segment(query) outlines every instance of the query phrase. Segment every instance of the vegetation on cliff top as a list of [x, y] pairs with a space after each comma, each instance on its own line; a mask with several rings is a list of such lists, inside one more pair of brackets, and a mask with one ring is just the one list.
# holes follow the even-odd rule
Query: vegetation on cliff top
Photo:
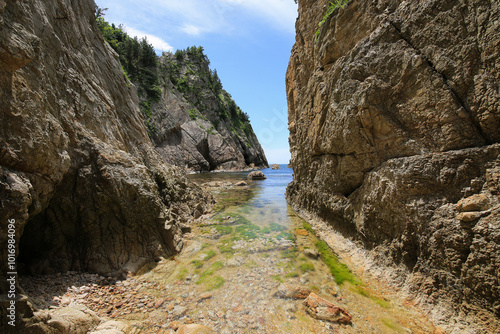
[[113, 24], [109, 24], [103, 17], [97, 17], [97, 24], [104, 38], [114, 50], [118, 53], [120, 62], [126, 79], [134, 83], [137, 87], [140, 100], [140, 108], [144, 116], [149, 134], [154, 133], [155, 129], [151, 122], [151, 110], [150, 106], [152, 102], [158, 102], [161, 97], [161, 91], [158, 72], [158, 58], [152, 45], [148, 43], [146, 37], [140, 40], [136, 37], [132, 38], [125, 32], [121, 26], [117, 27]]
[[197, 47], [193, 46], [183, 50], [178, 50], [174, 53], [164, 53], [160, 60], [160, 71], [164, 77], [163, 80], [169, 80], [184, 97], [188, 101], [197, 109], [190, 109], [189, 114], [192, 119], [203, 118], [206, 113], [210, 110], [214, 112], [217, 119], [216, 123], [223, 122], [229, 125], [230, 129], [236, 133], [240, 130], [247, 136], [253, 134], [248, 114], [244, 112], [237, 105], [228, 92], [224, 90], [221, 82], [216, 70], [209, 69], [210, 62], [208, 58], [204, 53], [203, 47], [199, 46]]
[[103, 10], [96, 15], [97, 24], [104, 38], [118, 54], [125, 77], [137, 86], [140, 100], [140, 107], [145, 119], [149, 134], [153, 136], [156, 130], [152, 120], [152, 104], [160, 102], [163, 88], [170, 82], [196, 109], [189, 109], [189, 116], [194, 120], [198, 118], [205, 118], [204, 112], [213, 106], [212, 101], [207, 100], [206, 91], [210, 91], [217, 99], [215, 112], [220, 120], [228, 123], [231, 130], [236, 134], [241, 130], [247, 137], [253, 134], [248, 115], [239, 108], [228, 92], [224, 90], [217, 71], [209, 68], [210, 61], [204, 53], [203, 47], [190, 46], [185, 50], [178, 50], [174, 53], [164, 53], [162, 57], [157, 56], [153, 46], [144, 38], [140, 40], [136, 37], [132, 38], [124, 31], [123, 27], [108, 23], [102, 16]]

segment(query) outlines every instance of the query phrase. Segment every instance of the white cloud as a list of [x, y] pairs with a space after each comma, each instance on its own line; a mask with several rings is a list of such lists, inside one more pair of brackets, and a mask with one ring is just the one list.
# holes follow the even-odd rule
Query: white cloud
[[161, 12], [167, 17], [168, 23], [171, 27], [176, 27], [182, 31], [191, 35], [195, 35], [207, 32], [222, 32], [228, 30], [227, 22], [221, 15], [219, 0], [212, 1], [200, 0], [142, 0], [161, 8]]
[[169, 50], [170, 45], [160, 38], [145, 33], [145, 31], [168, 31], [170, 35], [177, 33], [187, 34], [193, 36], [197, 36], [209, 33], [224, 34], [233, 34], [237, 33], [246, 34], [253, 30], [257, 26], [263, 26], [264, 28], [294, 34], [295, 22], [297, 15], [297, 6], [293, 0], [157, 0], [143, 0], [139, 2], [130, 0], [97, 0], [101, 7], [110, 7], [109, 13], [115, 23], [122, 23], [142, 30], [142, 36], [147, 36], [148, 40], [159, 49]]
[[251, 12], [255, 15], [263, 18], [268, 21], [269, 24], [281, 30], [294, 33], [295, 25], [295, 21], [297, 17], [297, 6], [294, 1], [290, 0], [218, 0], [223, 4], [238, 6], [242, 11]]
[[199, 27], [195, 26], [191, 24], [185, 24], [181, 29], [181, 30], [190, 35], [196, 36], [201, 34], [202, 29]]
[[211, 1], [201, 0], [142, 0], [150, 4], [163, 7], [164, 12], [170, 14], [170, 16], [180, 21], [181, 30], [191, 35], [209, 32], [226, 33], [232, 31], [244, 29], [241, 25], [242, 18], [254, 20], [262, 20], [275, 29], [292, 33], [294, 33], [295, 25], [295, 20], [297, 16], [297, 5], [291, 0], [215, 0]]
[[172, 51], [175, 49], [171, 45], [159, 37], [156, 36], [151, 34], [148, 34], [142, 31], [130, 27], [124, 26], [125, 30], [129, 35], [133, 37], [137, 36], [140, 40], [144, 37], [146, 37], [148, 42], [157, 50], [162, 51]]

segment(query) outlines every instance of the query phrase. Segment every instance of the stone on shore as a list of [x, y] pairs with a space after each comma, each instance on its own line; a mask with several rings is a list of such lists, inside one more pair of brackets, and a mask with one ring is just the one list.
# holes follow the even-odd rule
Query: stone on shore
[[89, 333], [92, 334], [122, 334], [126, 333], [130, 331], [130, 326], [122, 322], [114, 320], [110, 320], [105, 322], [101, 324], [91, 332]]
[[309, 288], [297, 285], [283, 283], [279, 286], [277, 291], [272, 295], [276, 298], [287, 299], [304, 299], [308, 297], [311, 292]]
[[320, 256], [319, 255], [318, 251], [317, 251], [313, 249], [306, 249], [305, 248], [304, 253], [307, 257], [314, 259], [316, 259]]
[[39, 324], [39, 326], [48, 332], [72, 333], [81, 334], [88, 332], [99, 324], [100, 320], [97, 314], [86, 307], [82, 305], [73, 305], [71, 306], [57, 309], [48, 313], [45, 317], [45, 324]]
[[318, 296], [314, 293], [312, 293], [302, 302], [305, 306], [308, 313], [315, 319], [333, 322], [342, 323], [350, 323], [352, 318], [347, 312], [339, 307], [328, 301]]

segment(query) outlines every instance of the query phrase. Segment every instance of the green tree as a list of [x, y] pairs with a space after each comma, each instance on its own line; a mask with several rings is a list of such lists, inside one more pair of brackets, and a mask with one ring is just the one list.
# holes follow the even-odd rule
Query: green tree
[[161, 94], [160, 84], [158, 72], [158, 58], [152, 45], [144, 38], [140, 40], [136, 37], [132, 38], [124, 31], [123, 26], [118, 27], [105, 21], [104, 16], [104, 11], [96, 11], [96, 23], [104, 38], [114, 50], [118, 53], [125, 77], [131, 80], [138, 88], [138, 92], [141, 99], [140, 107], [145, 117], [150, 133], [154, 131], [151, 125], [151, 101], [159, 101]]

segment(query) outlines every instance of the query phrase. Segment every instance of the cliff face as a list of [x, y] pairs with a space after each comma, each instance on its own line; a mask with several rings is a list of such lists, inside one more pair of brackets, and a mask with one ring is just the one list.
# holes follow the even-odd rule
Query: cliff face
[[[116, 54], [105, 42], [97, 28], [94, 15], [95, 6], [92, 0], [35, 1], [0, 1], [0, 104], [1, 116], [0, 139], [0, 227], [0, 245], [7, 245], [7, 222], [15, 219], [16, 265], [17, 271], [35, 274], [74, 270], [84, 270], [114, 276], [133, 271], [146, 262], [177, 252], [182, 246], [180, 224], [202, 215], [213, 199], [188, 181], [181, 171], [164, 163], [151, 144], [138, 105], [137, 94], [126, 83]], [[7, 247], [1, 247], [1, 272], [7, 273]], [[3, 283], [0, 292], [6, 292]]]
[[175, 165], [183, 167], [189, 170], [202, 171], [241, 169], [250, 168], [267, 168], [268, 164], [263, 150], [250, 124], [248, 117], [235, 103], [229, 94], [224, 90], [216, 73], [210, 70], [208, 58], [204, 55], [202, 49], [193, 47], [185, 51], [178, 51], [174, 54], [165, 52], [159, 61], [159, 71], [163, 84], [161, 101], [153, 105], [151, 122], [153, 129], [152, 138], [156, 149], [165, 160]]
[[314, 36], [329, 1], [299, 0], [299, 17], [296, 25], [297, 35], [287, 74], [290, 139], [294, 180], [287, 189], [287, 199], [303, 214], [326, 221], [347, 236], [360, 242], [379, 262], [404, 268], [408, 275], [406, 283], [413, 293], [425, 297], [427, 304], [448, 303], [457, 314], [483, 314], [494, 329], [500, 316], [500, 144], [500, 62], [499, 2], [478, 0], [466, 2], [429, 0], [416, 2], [391, 0], [368, 1], [352, 0], [342, 9], [335, 10], [322, 26], [316, 42]]

